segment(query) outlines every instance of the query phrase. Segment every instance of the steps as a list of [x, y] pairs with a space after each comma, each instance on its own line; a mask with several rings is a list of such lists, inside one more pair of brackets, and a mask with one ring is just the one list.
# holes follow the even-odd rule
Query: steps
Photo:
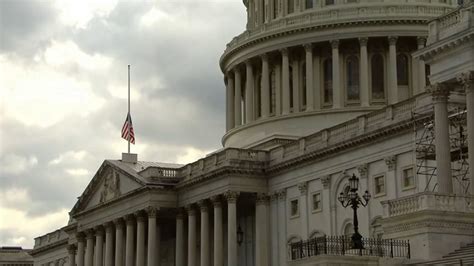
[[455, 265], [470, 266], [474, 266], [474, 243], [470, 243], [444, 256], [440, 259], [432, 261], [430, 261], [422, 263], [418, 263], [415, 265]]

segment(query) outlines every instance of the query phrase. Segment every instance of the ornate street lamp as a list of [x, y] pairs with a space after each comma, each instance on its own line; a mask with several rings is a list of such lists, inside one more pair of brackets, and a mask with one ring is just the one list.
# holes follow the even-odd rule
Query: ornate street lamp
[[354, 233], [351, 238], [352, 240], [352, 249], [363, 249], [362, 237], [358, 230], [358, 223], [357, 210], [360, 204], [365, 207], [368, 203], [371, 197], [370, 193], [366, 190], [362, 198], [365, 200], [363, 201], [357, 192], [359, 187], [359, 178], [358, 179], [353, 173], [353, 177], [349, 178], [349, 187], [350, 189], [347, 195], [342, 192], [338, 195], [338, 200], [342, 205], [345, 208], [349, 206], [353, 209], [353, 215]]
[[243, 242], [243, 232], [241, 227], [240, 226], [239, 224], [237, 231], [237, 242], [240, 247]]

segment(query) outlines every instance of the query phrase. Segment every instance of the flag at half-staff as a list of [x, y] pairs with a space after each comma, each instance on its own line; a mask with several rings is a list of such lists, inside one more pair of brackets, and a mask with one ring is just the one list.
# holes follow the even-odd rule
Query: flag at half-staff
[[127, 113], [127, 116], [124, 124], [122, 128], [122, 138], [129, 141], [130, 143], [135, 144], [135, 139], [133, 126], [132, 121], [130, 114], [131, 113]]

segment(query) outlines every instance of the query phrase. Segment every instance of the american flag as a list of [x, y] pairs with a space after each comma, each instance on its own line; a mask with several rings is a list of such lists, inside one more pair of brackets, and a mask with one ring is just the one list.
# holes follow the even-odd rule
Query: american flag
[[122, 129], [122, 138], [129, 141], [133, 144], [135, 144], [135, 140], [133, 127], [131, 117], [129, 112], [128, 114]]

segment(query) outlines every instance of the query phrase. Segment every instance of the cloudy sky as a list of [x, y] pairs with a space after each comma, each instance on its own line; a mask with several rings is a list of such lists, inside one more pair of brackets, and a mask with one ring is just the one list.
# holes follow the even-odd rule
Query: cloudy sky
[[118, 159], [126, 149], [126, 142], [120, 138], [120, 131], [126, 115], [127, 79], [127, 64], [132, 64], [132, 116], [138, 145], [132, 146], [132, 152], [139, 153], [139, 160], [187, 163], [221, 147], [220, 139], [224, 132], [224, 90], [223, 77], [218, 66], [218, 60], [230, 39], [245, 29], [245, 10], [241, 0], [160, 0], [152, 1], [80, 0], [0, 0], [0, 246], [15, 245], [31, 248], [35, 237], [66, 225], [69, 211], [104, 159]]

